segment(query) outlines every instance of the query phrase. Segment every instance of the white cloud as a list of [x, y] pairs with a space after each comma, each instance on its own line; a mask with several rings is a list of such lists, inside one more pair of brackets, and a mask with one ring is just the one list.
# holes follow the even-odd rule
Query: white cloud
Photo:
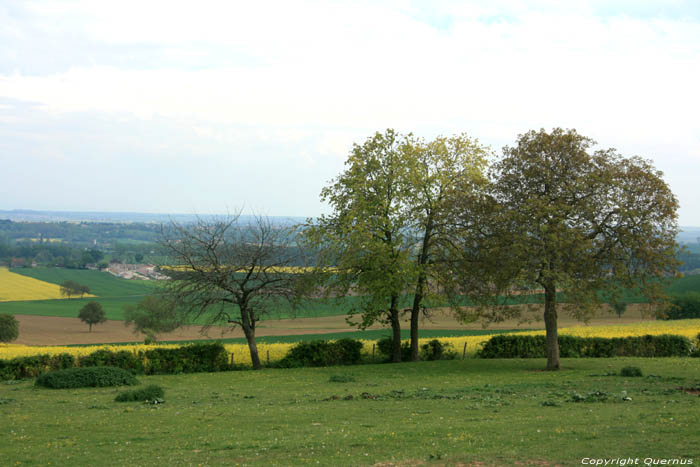
[[645, 147], [666, 151], [659, 158], [700, 159], [695, 114], [700, 105], [700, 24], [691, 17], [648, 17], [632, 14], [638, 2], [630, 3], [629, 14], [605, 16], [598, 12], [611, 2], [510, 1], [405, 3], [401, 2], [128, 2], [109, 3], [86, 1], [29, 3], [30, 26], [13, 20], [11, 37], [71, 37], [89, 49], [70, 50], [76, 61], [46, 73], [15, 72], [0, 74], [0, 97], [38, 103], [55, 116], [87, 112], [152, 122], [169, 118], [201, 140], [192, 147], [266, 148], [278, 158], [301, 158], [307, 166], [327, 157], [339, 163], [354, 142], [360, 142], [372, 132], [390, 127], [430, 136], [465, 131], [498, 148], [528, 129], [553, 126], [574, 127], [603, 144], [644, 154]]

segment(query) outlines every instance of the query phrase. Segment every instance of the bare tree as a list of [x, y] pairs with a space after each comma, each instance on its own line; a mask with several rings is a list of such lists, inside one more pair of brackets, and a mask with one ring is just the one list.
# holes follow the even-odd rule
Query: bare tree
[[161, 243], [169, 254], [172, 266], [167, 273], [174, 279], [166, 283], [167, 292], [189, 318], [203, 320], [206, 326], [217, 324], [230, 324], [241, 327], [247, 340], [254, 370], [262, 368], [257, 348], [255, 335], [256, 323], [270, 311], [271, 307], [283, 300], [296, 304], [297, 275], [294, 267], [302, 264], [302, 256], [295, 242], [295, 231], [291, 228], [285, 228], [273, 225], [269, 218], [261, 216], [253, 216], [253, 220], [247, 223], [240, 222], [240, 213], [223, 219], [208, 221], [200, 219], [192, 225], [183, 225], [173, 222], [169, 228], [162, 231]]

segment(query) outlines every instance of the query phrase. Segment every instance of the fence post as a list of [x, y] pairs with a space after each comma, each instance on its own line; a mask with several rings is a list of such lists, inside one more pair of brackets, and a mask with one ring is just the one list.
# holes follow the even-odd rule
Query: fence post
[[376, 360], [375, 359], [375, 345], [377, 345], [373, 343], [372, 350], [372, 361]]
[[234, 364], [234, 355], [232, 352], [230, 355], [230, 365], [233, 366]]
[[465, 359], [466, 353], [467, 344], [465, 341], [464, 346], [462, 360], [464, 360]]
[[270, 353], [268, 348], [267, 353], [267, 366], [269, 366], [270, 362]]

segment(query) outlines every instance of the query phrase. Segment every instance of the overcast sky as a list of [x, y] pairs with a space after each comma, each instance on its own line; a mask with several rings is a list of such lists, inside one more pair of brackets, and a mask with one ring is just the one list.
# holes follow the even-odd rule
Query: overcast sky
[[375, 132], [390, 128], [427, 137], [465, 132], [498, 151], [529, 129], [573, 128], [607, 148], [652, 159], [680, 200], [680, 224], [700, 226], [700, 3], [696, 1], [541, 1], [319, 2], [93, 1], [0, 1], [0, 209], [222, 213], [242, 207], [271, 215], [315, 216], [328, 210], [319, 200], [320, 189], [340, 171], [353, 142], [360, 143]]

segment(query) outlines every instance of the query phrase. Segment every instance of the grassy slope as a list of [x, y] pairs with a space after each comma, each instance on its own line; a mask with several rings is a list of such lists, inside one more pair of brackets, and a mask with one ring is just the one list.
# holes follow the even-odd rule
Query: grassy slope
[[[159, 384], [165, 388], [165, 404], [156, 406], [113, 402], [119, 388], [64, 390], [34, 389], [32, 381], [0, 386], [0, 413], [7, 429], [0, 431], [0, 457], [9, 465], [77, 465], [131, 465], [368, 465], [391, 462], [395, 465], [438, 465], [479, 462], [492, 465], [530, 464], [580, 465], [583, 458], [641, 458], [685, 458], [700, 462], [700, 427], [697, 422], [699, 398], [675, 389], [699, 385], [700, 359], [564, 359], [561, 372], [541, 372], [544, 360], [471, 360], [309, 369], [249, 371], [228, 373], [141, 377], [142, 384]], [[610, 394], [606, 402], [570, 403], [572, 393], [586, 394], [598, 390]], [[638, 379], [602, 375], [629, 365], [640, 366], [647, 376]], [[353, 375], [355, 383], [329, 383], [330, 375]], [[623, 403], [624, 394], [633, 400]], [[546, 401], [556, 406], [541, 406]]]

